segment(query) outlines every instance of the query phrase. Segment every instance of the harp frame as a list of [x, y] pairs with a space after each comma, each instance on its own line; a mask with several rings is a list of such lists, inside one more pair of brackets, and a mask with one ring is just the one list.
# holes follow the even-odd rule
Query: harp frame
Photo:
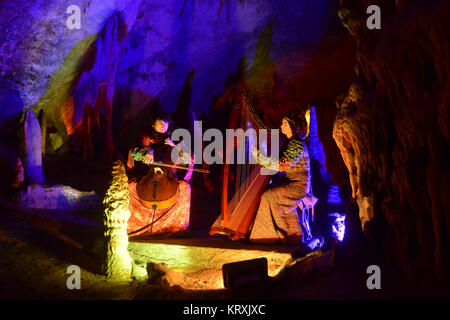
[[[210, 229], [209, 234], [211, 235], [220, 234], [225, 235], [234, 240], [248, 237], [250, 231], [257, 211], [262, 194], [273, 176], [261, 174], [263, 167], [259, 165], [255, 165], [255, 167], [246, 178], [244, 182], [239, 187], [229, 202], [229, 190], [230, 164], [224, 162], [222, 173], [221, 213]], [[261, 120], [253, 108], [246, 91], [241, 85], [237, 85], [234, 92], [234, 96], [232, 102], [232, 108], [228, 128], [237, 129], [246, 125], [241, 122], [240, 127], [238, 123], [244, 114], [254, 129], [264, 129], [268, 130], [268, 128]], [[232, 141], [226, 141], [226, 152], [234, 151], [235, 141], [234, 136]], [[268, 134], [267, 141], [271, 138]], [[233, 149], [229, 146], [231, 142]], [[235, 198], [239, 195], [239, 198]]]

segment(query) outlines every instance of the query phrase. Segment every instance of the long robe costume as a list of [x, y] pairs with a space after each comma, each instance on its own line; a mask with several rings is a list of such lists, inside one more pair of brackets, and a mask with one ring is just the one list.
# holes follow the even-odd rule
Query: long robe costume
[[[252, 242], [268, 244], [278, 243], [291, 244], [297, 244], [301, 242], [302, 238], [302, 232], [297, 211], [297, 207], [299, 202], [310, 189], [310, 161], [309, 156], [305, 142], [294, 135], [289, 141], [281, 157], [280, 161], [288, 164], [286, 171], [283, 173], [278, 173], [278, 182], [274, 182], [262, 195], [258, 210], [253, 224], [249, 238]], [[267, 168], [278, 168], [279, 162], [272, 158], [260, 154], [258, 158], [258, 163]]]

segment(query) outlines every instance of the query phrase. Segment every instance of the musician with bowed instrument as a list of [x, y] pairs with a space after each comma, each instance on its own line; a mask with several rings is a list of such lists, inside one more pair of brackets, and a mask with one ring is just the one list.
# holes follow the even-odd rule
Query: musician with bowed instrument
[[[153, 120], [150, 132], [140, 135], [137, 147], [129, 150], [127, 165], [127, 172], [129, 179], [129, 186], [130, 202], [129, 207], [131, 214], [128, 224], [127, 232], [130, 237], [141, 236], [159, 236], [166, 237], [179, 236], [187, 234], [189, 224], [191, 191], [189, 183], [193, 171], [197, 171], [201, 169], [194, 169], [194, 158], [182, 148], [177, 147], [170, 139], [168, 134], [169, 120], [166, 114], [161, 111]], [[172, 154], [177, 154], [177, 159], [172, 160]], [[173, 148], [177, 148], [176, 153], [172, 152]], [[185, 173], [184, 177], [181, 173]]]

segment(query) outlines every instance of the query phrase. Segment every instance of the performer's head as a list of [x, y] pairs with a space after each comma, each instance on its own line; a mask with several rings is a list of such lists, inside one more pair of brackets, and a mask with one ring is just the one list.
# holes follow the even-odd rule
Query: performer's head
[[297, 136], [302, 139], [306, 139], [307, 129], [307, 124], [305, 116], [305, 113], [299, 110], [292, 110], [284, 114], [282, 121], [281, 127], [281, 132], [289, 138], [293, 136]]
[[169, 115], [165, 112], [161, 110], [157, 110], [153, 113], [152, 118], [152, 127], [154, 131], [158, 133], [163, 134], [168, 132], [170, 120]]

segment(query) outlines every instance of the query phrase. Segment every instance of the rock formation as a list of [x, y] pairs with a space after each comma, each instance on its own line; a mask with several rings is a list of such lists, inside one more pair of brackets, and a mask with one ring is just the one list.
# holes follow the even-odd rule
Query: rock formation
[[312, 160], [316, 160], [320, 165], [320, 172], [324, 180], [329, 180], [329, 177], [327, 175], [327, 171], [325, 154], [323, 145], [319, 138], [318, 131], [319, 131], [318, 126], [317, 120], [316, 109], [314, 106], [311, 106], [309, 112], [309, 127], [308, 125], [309, 132], [308, 151]]
[[21, 123], [19, 130], [19, 141], [20, 145], [19, 148], [22, 162], [24, 167], [25, 179], [26, 183], [40, 183], [44, 181], [42, 165], [42, 144], [41, 127], [33, 111], [27, 108], [24, 112], [23, 120]]
[[14, 179], [12, 185], [11, 183], [11, 187], [15, 189], [20, 187], [25, 181], [24, 173], [24, 169], [21, 161], [20, 158], [17, 158], [16, 161], [14, 168]]
[[27, 208], [38, 209], [58, 210], [62, 210], [70, 212], [74, 211], [87, 210], [91, 209], [97, 206], [98, 202], [98, 197], [94, 191], [86, 192], [80, 191], [68, 186], [61, 185], [49, 186], [45, 186], [37, 184], [31, 184], [27, 186], [26, 192], [22, 198], [24, 200], [22, 204]]
[[[357, 198], [362, 226], [366, 234], [384, 250], [386, 258], [397, 265], [413, 279], [421, 281], [431, 277], [439, 279], [448, 277], [450, 248], [450, 186], [448, 182], [450, 178], [450, 118], [449, 107], [450, 41], [448, 36], [450, 7], [448, 1], [353, 1], [341, 0], [340, 18], [357, 41], [357, 77], [351, 86], [347, 96], [341, 104], [334, 124], [333, 135], [348, 169], [354, 198]], [[382, 13], [381, 30], [369, 30], [366, 26], [366, 7], [371, 4], [379, 5]]]
[[103, 201], [104, 209], [104, 224], [106, 229], [105, 234], [105, 252], [102, 270], [107, 277], [115, 279], [130, 279], [132, 270], [132, 261], [128, 251], [127, 222], [130, 216], [130, 212], [128, 208], [129, 202], [128, 181], [124, 165], [121, 160], [114, 162], [112, 169], [109, 186]]
[[68, 103], [64, 103], [65, 110], [63, 111], [68, 135], [70, 135], [76, 151], [82, 151], [84, 158], [93, 158], [93, 137], [99, 136], [101, 141], [99, 148], [107, 161], [111, 161], [114, 150], [112, 131], [112, 107], [118, 60], [119, 42], [119, 13], [114, 13], [107, 21], [100, 35], [94, 43], [95, 49], [95, 56], [92, 69], [84, 71], [71, 96]]

